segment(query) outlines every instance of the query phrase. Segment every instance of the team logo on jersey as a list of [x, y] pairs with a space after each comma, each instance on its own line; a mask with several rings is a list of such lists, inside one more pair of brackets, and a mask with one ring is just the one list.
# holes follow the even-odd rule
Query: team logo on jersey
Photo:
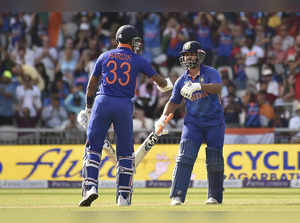
[[200, 83], [203, 83], [204, 82], [204, 78], [202, 76], [200, 79]]

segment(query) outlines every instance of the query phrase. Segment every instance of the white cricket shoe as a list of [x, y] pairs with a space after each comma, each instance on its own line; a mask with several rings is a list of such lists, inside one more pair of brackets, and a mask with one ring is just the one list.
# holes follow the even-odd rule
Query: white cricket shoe
[[117, 201], [118, 206], [130, 206], [130, 204], [127, 198], [126, 200], [122, 195], [119, 195], [118, 198], [118, 203]]
[[85, 194], [79, 204], [80, 207], [89, 207], [93, 201], [97, 199], [98, 197], [98, 193], [96, 187], [91, 187], [91, 189], [85, 192]]
[[180, 197], [172, 197], [171, 201], [171, 205], [174, 206], [183, 204], [183, 202], [182, 202]]
[[215, 198], [212, 197], [208, 198], [208, 199], [205, 203], [205, 204], [210, 205], [216, 204], [220, 204]]

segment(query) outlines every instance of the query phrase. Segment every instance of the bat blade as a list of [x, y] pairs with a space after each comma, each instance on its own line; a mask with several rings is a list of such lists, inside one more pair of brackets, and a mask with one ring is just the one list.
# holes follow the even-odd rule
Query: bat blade
[[154, 132], [152, 132], [144, 141], [141, 146], [140, 146], [135, 154], [135, 162], [136, 168], [143, 159], [148, 152], [152, 147], [153, 146], [157, 143], [158, 139], [159, 139], [157, 134]]
[[135, 154], [135, 162], [136, 168], [144, 158], [146, 155], [154, 145], [158, 142], [159, 138], [159, 135], [163, 130], [167, 124], [173, 117], [174, 116], [173, 113], [170, 113], [166, 119], [164, 121], [164, 125], [160, 127], [157, 131], [158, 132], [151, 132], [149, 136], [146, 138], [142, 144], [137, 150]]

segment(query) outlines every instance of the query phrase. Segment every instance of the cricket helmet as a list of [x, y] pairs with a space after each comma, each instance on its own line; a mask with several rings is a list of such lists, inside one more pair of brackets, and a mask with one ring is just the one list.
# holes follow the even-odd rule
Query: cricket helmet
[[124, 25], [120, 27], [119, 28], [116, 33], [116, 41], [119, 43], [127, 44], [131, 45], [131, 46], [136, 53], [142, 50], [143, 45], [142, 40], [142, 39], [139, 35], [137, 30], [134, 26], [130, 25]]
[[[184, 44], [181, 53], [180, 51], [179, 60], [181, 65], [188, 69], [194, 68], [200, 65], [204, 61], [206, 54], [206, 52], [201, 48], [201, 44], [199, 42], [195, 41], [189, 41]], [[196, 56], [195, 58], [187, 57], [187, 54], [193, 54]]]

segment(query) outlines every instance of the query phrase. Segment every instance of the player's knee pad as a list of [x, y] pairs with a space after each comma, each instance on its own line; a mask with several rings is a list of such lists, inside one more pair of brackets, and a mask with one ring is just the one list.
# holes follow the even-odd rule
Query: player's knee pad
[[116, 181], [117, 185], [117, 199], [120, 194], [124, 196], [123, 197], [128, 199], [129, 203], [131, 202], [131, 197], [133, 185], [133, 176], [135, 172], [135, 160], [134, 162], [135, 157], [133, 156], [124, 156], [118, 158], [117, 169], [117, 177]]
[[93, 150], [92, 151], [88, 145], [87, 145], [85, 149], [84, 157], [83, 161], [83, 165], [82, 174], [84, 180], [83, 181], [83, 188], [88, 189], [89, 189], [90, 186], [96, 186], [97, 188], [98, 182], [98, 177], [100, 165], [101, 158], [101, 154]]
[[224, 161], [222, 151], [223, 150], [211, 147], [207, 147], [206, 150], [206, 161], [207, 171], [210, 172], [220, 172], [224, 171]]
[[180, 146], [180, 151], [177, 157], [176, 162], [185, 165], [189, 165], [193, 166], [196, 160], [199, 149], [199, 146], [191, 140], [188, 139], [186, 140], [181, 141]]

